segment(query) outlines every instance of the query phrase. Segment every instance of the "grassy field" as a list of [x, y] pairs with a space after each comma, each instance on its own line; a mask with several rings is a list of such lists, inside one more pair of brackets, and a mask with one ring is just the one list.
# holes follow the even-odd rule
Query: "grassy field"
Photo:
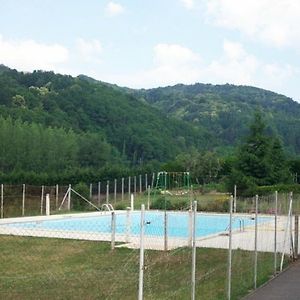
[[[139, 250], [133, 250], [125, 248], [118, 248], [112, 251], [109, 243], [56, 239], [0, 236], [0, 256], [1, 262], [0, 285], [0, 299], [136, 299], [138, 290], [138, 276]], [[145, 256], [144, 287], [145, 299], [190, 299], [191, 257], [191, 248], [181, 248], [169, 252], [157, 251], [146, 251]], [[217, 249], [197, 249], [196, 293], [198, 299], [226, 299], [227, 250]], [[238, 299], [249, 292], [253, 286], [253, 253], [246, 251], [237, 250], [233, 252], [232, 291], [233, 299]], [[258, 283], [260, 284], [269, 278], [273, 271], [273, 254], [259, 253], [259, 264]]]

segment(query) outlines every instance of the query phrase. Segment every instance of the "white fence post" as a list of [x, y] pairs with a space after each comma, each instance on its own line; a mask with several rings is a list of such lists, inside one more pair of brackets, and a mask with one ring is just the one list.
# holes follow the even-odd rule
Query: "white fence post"
[[25, 184], [23, 184], [22, 193], [22, 216], [26, 215], [25, 214], [25, 187], [26, 189]]
[[233, 207], [234, 213], [236, 213], [237, 203], [237, 185], [234, 185], [234, 206]]
[[148, 175], [146, 172], [145, 177], [145, 191], [148, 187]]
[[191, 295], [192, 295], [191, 299], [194, 300], [195, 300], [195, 296], [196, 278], [196, 226], [197, 208], [197, 201], [194, 201], [193, 210], [192, 230], [192, 291]]
[[41, 197], [40, 210], [41, 215], [43, 215], [43, 206], [44, 192], [44, 185], [42, 185], [41, 193]]
[[93, 185], [91, 182], [89, 192], [89, 198], [91, 201], [92, 197], [92, 191]]
[[134, 194], [136, 197], [137, 187], [137, 179], [135, 175], [134, 177]]
[[228, 256], [228, 278], [227, 295], [227, 299], [230, 300], [231, 298], [231, 283], [232, 265], [232, 220], [233, 202], [233, 197], [231, 194], [230, 200], [229, 211], [230, 209], [229, 216], [229, 222], [228, 231], [229, 229], [228, 235], [229, 239]]
[[143, 284], [144, 266], [144, 228], [145, 224], [144, 219], [145, 206], [143, 203], [141, 206], [141, 218], [140, 241], [140, 255], [139, 274], [139, 289], [138, 298], [139, 300], [143, 300]]
[[50, 214], [50, 195], [48, 194], [46, 194], [46, 216], [49, 216]]
[[131, 176], [129, 176], [128, 181], [128, 195], [130, 201], [131, 193]]
[[192, 206], [191, 208], [188, 212], [188, 220], [189, 218], [188, 226], [189, 224], [188, 231], [188, 247], [192, 247], [192, 243], [193, 229], [193, 212], [192, 208], [193, 210]]
[[142, 175], [139, 175], [139, 192], [141, 195], [142, 191]]

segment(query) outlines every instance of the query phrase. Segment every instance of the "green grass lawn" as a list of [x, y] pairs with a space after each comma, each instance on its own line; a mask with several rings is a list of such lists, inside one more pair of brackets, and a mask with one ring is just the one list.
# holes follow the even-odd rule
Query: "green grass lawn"
[[[58, 239], [0, 236], [0, 258], [1, 262], [0, 285], [0, 299], [136, 299], [138, 291], [139, 250], [135, 250], [124, 248], [118, 248], [112, 251], [109, 243]], [[191, 248], [180, 248], [168, 252], [158, 251], [145, 251], [144, 291], [145, 299], [190, 299], [191, 259]], [[198, 299], [226, 299], [227, 254], [227, 250], [215, 249], [197, 249], [196, 293]], [[232, 299], [238, 299], [249, 292], [253, 286], [253, 253], [247, 251], [235, 250], [233, 254], [233, 270]], [[272, 275], [273, 269], [273, 254], [259, 253], [259, 267], [258, 282], [262, 283]]]

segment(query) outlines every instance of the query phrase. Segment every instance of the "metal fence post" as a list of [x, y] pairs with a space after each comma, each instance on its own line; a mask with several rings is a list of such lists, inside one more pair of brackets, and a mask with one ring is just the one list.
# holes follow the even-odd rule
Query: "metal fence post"
[[72, 188], [70, 183], [69, 186], [68, 201], [67, 205], [68, 207], [67, 206], [68, 210], [71, 210], [71, 193], [72, 191], [71, 190]]
[[129, 176], [128, 181], [128, 195], [130, 201], [131, 195], [131, 176]]
[[124, 199], [124, 178], [122, 178], [121, 183], [121, 201], [125, 200]]
[[116, 203], [117, 195], [117, 179], [114, 179], [114, 203]]
[[50, 195], [48, 194], [46, 194], [46, 204], [45, 202], [46, 208], [46, 216], [49, 216], [50, 214]]
[[168, 218], [166, 210], [165, 209], [164, 216], [164, 251], [167, 251], [168, 249], [168, 233], [167, 229], [168, 223]]
[[130, 207], [127, 207], [126, 210], [126, 230], [125, 241], [127, 244], [130, 240], [131, 223], [130, 214], [131, 210]]
[[147, 189], [148, 185], [148, 175], [146, 172], [145, 177], [145, 191]]
[[148, 187], [147, 203], [147, 209], [150, 210], [150, 191], [151, 193], [150, 184]]
[[279, 192], [275, 191], [275, 200], [274, 223], [274, 275], [276, 275], [277, 271], [277, 226], [278, 208], [278, 193]]
[[231, 283], [232, 265], [232, 220], [233, 202], [233, 197], [232, 194], [230, 198], [229, 209], [229, 218], [228, 235], [229, 239], [228, 256], [228, 270], [227, 295], [227, 299], [230, 300], [231, 298]]
[[192, 288], [191, 299], [194, 300], [195, 300], [195, 296], [196, 278], [196, 225], [197, 207], [197, 201], [194, 201], [193, 210], [192, 232], [192, 281], [191, 279], [192, 284]]
[[107, 181], [106, 190], [106, 204], [110, 203], [109, 202], [109, 181]]
[[295, 232], [294, 239], [295, 237], [294, 245], [295, 243], [294, 247], [295, 251], [294, 252], [294, 259], [298, 259], [298, 246], [299, 224], [299, 216], [297, 215], [295, 215]]
[[25, 184], [23, 184], [22, 191], [22, 216], [26, 215], [25, 214], [25, 187], [26, 189]]
[[141, 225], [140, 232], [140, 254], [139, 273], [139, 287], [138, 298], [139, 300], [143, 300], [143, 284], [144, 266], [144, 228], [145, 224], [144, 219], [145, 206], [143, 203], [141, 206], [141, 222], [140, 227]]
[[41, 193], [41, 197], [40, 210], [41, 215], [43, 215], [43, 206], [44, 192], [44, 185], [42, 185]]
[[141, 195], [142, 191], [142, 175], [139, 175], [139, 192]]
[[234, 203], [233, 207], [234, 213], [236, 213], [237, 201], [237, 185], [234, 185]]
[[57, 183], [56, 185], [56, 190], [55, 205], [55, 209], [59, 208], [58, 207], [58, 203], [59, 191], [59, 187]]
[[5, 185], [1, 184], [1, 218], [4, 218], [4, 186]]
[[115, 248], [115, 239], [116, 223], [116, 217], [115, 212], [112, 212], [111, 215], [111, 249], [114, 250]]
[[258, 227], [257, 228], [258, 222], [258, 195], [256, 195], [255, 200], [255, 237], [254, 252], [255, 250], [254, 257], [254, 289], [258, 288], [257, 287], [257, 254], [258, 256], [257, 249], [257, 243]]
[[100, 207], [101, 203], [101, 183], [99, 180], [98, 185], [98, 207]]
[[134, 194], [131, 194], [131, 211], [134, 211]]
[[89, 192], [89, 198], [91, 201], [92, 197], [92, 191], [93, 185], [91, 182]]
[[135, 175], [134, 177], [134, 194], [136, 197], [137, 189], [137, 179]]

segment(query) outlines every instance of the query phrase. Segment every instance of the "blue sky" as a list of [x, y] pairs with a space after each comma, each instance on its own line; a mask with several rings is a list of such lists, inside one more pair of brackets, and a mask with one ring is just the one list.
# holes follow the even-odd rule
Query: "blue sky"
[[170, 85], [181, 83], [191, 84], [197, 82], [220, 84], [226, 83], [252, 85], [282, 93], [300, 102], [300, 85], [298, 80], [300, 73], [300, 0], [118, 0], [114, 1], [96, 0], [77, 1], [65, 0], [0, 0], [0, 63], [25, 71], [39, 69], [48, 70], [71, 75], [85, 74], [100, 80], [136, 88], [145, 88]]

